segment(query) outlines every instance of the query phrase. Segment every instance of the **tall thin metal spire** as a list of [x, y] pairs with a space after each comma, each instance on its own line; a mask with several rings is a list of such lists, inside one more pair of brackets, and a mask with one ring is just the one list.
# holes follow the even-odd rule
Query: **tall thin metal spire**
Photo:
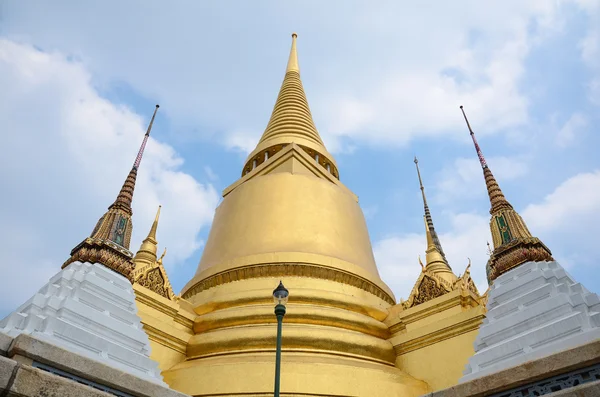
[[433, 223], [431, 214], [429, 209], [421, 176], [417, 158], [415, 155], [414, 160], [414, 164], [415, 162], [417, 172], [424, 205], [424, 210], [425, 214], [426, 224], [435, 246], [447, 264], [447, 260], [439, 239], [435, 230]]
[[461, 104], [460, 108], [464, 117], [475, 147], [481, 165], [484, 169], [488, 167], [486, 161], [484, 157], [481, 149], [479, 146], [469, 122], [462, 105]]
[[132, 202], [137, 174], [143, 154], [159, 105], [156, 105], [154, 112], [133, 165], [116, 199], [109, 207], [107, 212], [100, 218], [90, 236], [75, 247], [71, 252], [70, 258], [63, 264], [62, 269], [75, 261], [95, 263], [100, 263], [126, 277], [132, 281], [132, 272], [134, 268], [133, 255], [129, 250], [132, 231]]
[[150, 134], [159, 105], [157, 103], [152, 117], [133, 165], [114, 203], [108, 208], [119, 208], [131, 215], [132, 213], [131, 205], [137, 176], [137, 172], [140, 165], [146, 144]]
[[503, 209], [513, 209], [512, 205], [508, 201], [501, 190], [484, 157], [481, 149], [475, 137], [475, 135], [466, 116], [463, 106], [461, 104], [460, 108], [464, 117], [476, 150], [482, 168], [491, 205], [490, 213], [492, 214]]
[[139, 168], [142, 158], [145, 147], [152, 128], [155, 117], [158, 110], [160, 106], [157, 104], [154, 111], [153, 115], [147, 129], [147, 131], [144, 137], [140, 148], [137, 156], [134, 163], [133, 168]]
[[479, 146], [462, 105], [460, 108], [466, 122], [482, 167], [491, 206], [490, 211], [491, 216], [490, 227], [494, 248], [491, 252], [486, 268], [489, 284], [500, 275], [528, 261], [552, 261], [551, 251], [536, 237], [532, 236], [523, 220], [506, 199], [488, 165]]

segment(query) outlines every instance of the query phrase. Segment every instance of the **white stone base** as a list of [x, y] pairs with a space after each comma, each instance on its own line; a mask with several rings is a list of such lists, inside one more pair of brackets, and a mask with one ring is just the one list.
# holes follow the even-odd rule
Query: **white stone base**
[[0, 331], [14, 337], [20, 334], [29, 334], [43, 340], [146, 380], [165, 386], [157, 363], [149, 358], [150, 350], [149, 341], [138, 316], [133, 289], [129, 281], [121, 275], [99, 264], [74, 262], [58, 273], [30, 299], [0, 322]]
[[557, 262], [527, 262], [498, 277], [490, 288], [486, 315], [474, 345], [476, 354], [471, 357], [459, 382], [461, 383], [583, 344], [600, 339], [600, 298], [575, 281]]

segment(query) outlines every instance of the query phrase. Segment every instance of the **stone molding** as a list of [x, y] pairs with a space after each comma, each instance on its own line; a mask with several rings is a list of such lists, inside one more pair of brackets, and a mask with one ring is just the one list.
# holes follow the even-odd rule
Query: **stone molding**
[[364, 290], [376, 296], [392, 305], [396, 305], [394, 299], [390, 296], [382, 289], [368, 280], [353, 274], [336, 269], [315, 264], [303, 263], [272, 263], [268, 264], [259, 264], [241, 267], [233, 269], [210, 276], [200, 281], [190, 288], [183, 294], [183, 298], [188, 299], [197, 294], [203, 291], [222, 284], [246, 279], [270, 277], [279, 277], [283, 276], [292, 277], [306, 277], [322, 279], [333, 281], [353, 286]]
[[[528, 361], [512, 367], [462, 383], [452, 387], [424, 395], [423, 397], [455, 397], [459, 396], [470, 397], [483, 397], [522, 386], [587, 367], [600, 363], [600, 339], [592, 342], [553, 354], [536, 360]], [[567, 388], [561, 396], [570, 396]], [[586, 396], [598, 395], [596, 394], [580, 394]]]
[[[157, 397], [184, 397], [185, 395], [169, 388], [125, 372], [100, 362], [67, 350], [29, 335], [21, 334], [15, 338], [8, 352], [9, 358], [25, 357], [31, 361], [41, 363], [68, 373], [108, 387], [138, 396]], [[70, 383], [74, 383], [58, 376], [33, 368], [28, 365], [19, 364], [21, 369], [31, 371], [38, 371], [49, 379], [39, 381], [51, 385], [57, 382], [64, 381]], [[89, 395], [87, 394], [65, 394], [70, 396]], [[9, 360], [0, 356], [0, 360]], [[2, 379], [0, 379], [0, 387], [2, 384]], [[99, 393], [104, 397], [105, 393]], [[42, 394], [31, 394], [37, 396]]]
[[[447, 339], [449, 339], [471, 331], [477, 330], [480, 326], [485, 316], [481, 310], [475, 313], [462, 313], [458, 315], [462, 317], [468, 317], [461, 321], [453, 322], [442, 328], [413, 339], [400, 343], [394, 346], [396, 355], [400, 355], [432, 345]], [[450, 318], [449, 320], [454, 320], [454, 318]]]

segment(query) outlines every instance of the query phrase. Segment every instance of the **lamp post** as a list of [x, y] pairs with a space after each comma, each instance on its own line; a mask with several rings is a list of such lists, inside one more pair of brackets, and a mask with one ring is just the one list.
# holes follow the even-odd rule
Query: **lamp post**
[[286, 308], [285, 304], [287, 303], [289, 292], [283, 285], [281, 281], [280, 281], [279, 285], [273, 292], [274, 301], [276, 305], [274, 310], [277, 320], [277, 343], [276, 352], [275, 375], [274, 397], [280, 397], [280, 377], [281, 355], [281, 344], [282, 326], [283, 318], [286, 312]]

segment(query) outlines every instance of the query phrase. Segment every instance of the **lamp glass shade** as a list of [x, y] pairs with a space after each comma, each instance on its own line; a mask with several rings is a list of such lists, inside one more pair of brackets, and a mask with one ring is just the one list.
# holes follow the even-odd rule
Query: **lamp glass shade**
[[277, 304], [285, 305], [286, 304], [288, 300], [289, 292], [283, 285], [281, 281], [280, 282], [277, 288], [273, 291], [273, 295], [274, 301]]

